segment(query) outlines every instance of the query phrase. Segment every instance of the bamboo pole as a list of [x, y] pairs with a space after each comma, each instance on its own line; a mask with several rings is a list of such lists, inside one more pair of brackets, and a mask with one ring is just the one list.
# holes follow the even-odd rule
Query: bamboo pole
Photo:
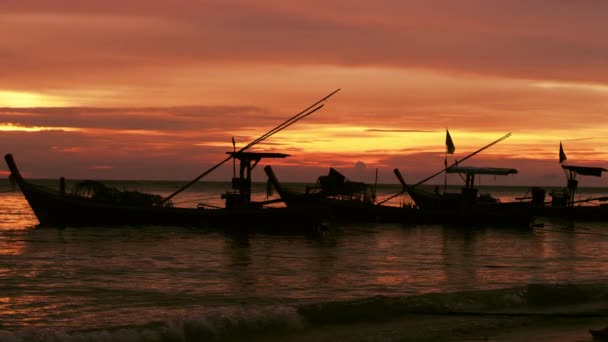
[[294, 115], [282, 123], [251, 142], [233, 154], [207, 170], [162, 200], [161, 205], [165, 203], [216, 169], [231, 159], [237, 154], [244, 151], [286, 128], [300, 120], [308, 116], [321, 109], [324, 105], [320, 103], [326, 100], [342, 89], [337, 89], [320, 100], [311, 105], [302, 111]]
[[459, 161], [456, 161], [452, 164], [446, 167], [442, 170], [424, 179], [413, 185], [408, 186], [396, 194], [385, 199], [376, 205], [380, 205], [408, 191], [408, 189], [413, 188], [422, 184], [448, 170], [462, 162], [485, 150], [494, 145], [506, 139], [512, 135], [509, 133], [500, 138], [486, 145], [472, 153], [468, 155]]

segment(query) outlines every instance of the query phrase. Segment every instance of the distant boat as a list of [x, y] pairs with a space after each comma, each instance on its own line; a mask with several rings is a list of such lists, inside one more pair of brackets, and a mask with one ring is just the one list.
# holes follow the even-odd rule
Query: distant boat
[[447, 173], [456, 173], [465, 175], [465, 186], [457, 193], [441, 192], [438, 185], [433, 192], [414, 186], [408, 186], [403, 179], [398, 169], [394, 170], [404, 189], [410, 196], [419, 210], [426, 212], [437, 212], [456, 219], [476, 223], [500, 225], [529, 226], [534, 221], [534, 212], [529, 205], [519, 202], [502, 202], [488, 194], [479, 194], [479, 190], [475, 186], [475, 176], [480, 175], [506, 175], [518, 173], [516, 169], [510, 168], [475, 167], [456, 166], [446, 170]]
[[326, 216], [337, 221], [373, 221], [382, 220], [382, 217], [378, 217], [378, 212], [383, 209], [375, 205], [373, 199], [373, 190], [371, 186], [362, 182], [354, 182], [349, 180], [335, 169], [330, 168], [328, 175], [319, 177], [315, 186], [307, 187], [304, 193], [299, 193], [285, 189], [279, 181], [270, 165], [266, 165], [264, 169], [271, 183], [279, 195], [282, 201], [290, 208], [298, 208], [302, 210], [307, 210], [311, 212], [322, 212]]
[[567, 219], [593, 221], [604, 221], [608, 220], [608, 203], [603, 203], [608, 201], [608, 196], [594, 197], [590, 197], [577, 200], [575, 197], [578, 191], [578, 180], [579, 176], [588, 176], [601, 177], [602, 173], [608, 171], [607, 169], [600, 167], [581, 166], [569, 165], [562, 165], [567, 177], [566, 187], [560, 192], [554, 192], [550, 193], [551, 198], [550, 205], [537, 208], [536, 210], [538, 216], [563, 218]]
[[[453, 173], [460, 174], [465, 176], [465, 186], [457, 193], [440, 192], [439, 186], [436, 186], [435, 191], [431, 191], [423, 190], [419, 187], [410, 187], [403, 183], [402, 184], [418, 207], [423, 210], [434, 209], [456, 209], [487, 208], [505, 206], [500, 201], [489, 194], [479, 194], [479, 190], [475, 186], [475, 178], [479, 175], [506, 175], [515, 174], [519, 171], [513, 168], [473, 167], [475, 166], [456, 166], [446, 170], [446, 173]], [[398, 175], [398, 179], [404, 179]], [[396, 174], [399, 171], [395, 170]]]
[[252, 160], [257, 161], [265, 157], [283, 157], [287, 155], [266, 153], [236, 152], [234, 157], [241, 160], [245, 174], [232, 181], [238, 191], [225, 194], [227, 208], [210, 208], [202, 206], [195, 208], [184, 208], [174, 207], [168, 202], [162, 205], [162, 197], [136, 192], [124, 192], [106, 188], [102, 184], [89, 181], [80, 185], [80, 191], [73, 193], [66, 192], [64, 182], [61, 183], [60, 192], [30, 183], [22, 177], [11, 154], [5, 156], [6, 162], [17, 184], [42, 226], [54, 226], [61, 227], [134, 225], [141, 226], [182, 226], [225, 229], [230, 232], [315, 233], [323, 220], [320, 215], [291, 208], [280, 207], [276, 208], [266, 207], [264, 202], [254, 202], [250, 200]]
[[327, 216], [340, 221], [361, 221], [384, 222], [411, 224], [439, 224], [461, 226], [461, 227], [487, 225], [508, 225], [518, 227], [528, 227], [533, 217], [528, 207], [472, 207], [468, 208], [441, 206], [422, 208], [405, 206], [401, 207], [376, 204], [374, 187], [363, 183], [349, 181], [334, 169], [330, 169], [328, 176], [320, 176], [316, 187], [310, 188], [304, 193], [296, 193], [288, 191], [282, 187], [270, 166], [265, 166], [265, 171], [282, 199], [288, 207], [297, 208], [314, 212], [325, 211]]

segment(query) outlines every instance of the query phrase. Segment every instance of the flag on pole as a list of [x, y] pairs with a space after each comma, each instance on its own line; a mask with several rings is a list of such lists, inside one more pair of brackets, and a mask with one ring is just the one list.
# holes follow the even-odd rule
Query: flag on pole
[[560, 140], [559, 160], [560, 164], [565, 160], [567, 159], [567, 158], [563, 150], [562, 144]]
[[446, 128], [446, 143], [447, 153], [449, 154], [453, 154], [455, 151], [455, 146], [450, 135], [449, 131]]
[[233, 147], [235, 147], [235, 139], [233, 135], [232, 140]]

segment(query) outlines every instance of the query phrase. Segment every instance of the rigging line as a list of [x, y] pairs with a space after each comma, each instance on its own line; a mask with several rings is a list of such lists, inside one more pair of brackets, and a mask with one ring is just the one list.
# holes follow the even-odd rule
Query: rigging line
[[206, 202], [217, 203], [221, 203], [221, 201], [212, 199], [197, 199], [199, 200], [194, 199], [192, 200], [183, 201], [179, 201], [171, 202], [175, 205], [183, 205], [197, 203]]
[[200, 207], [206, 208], [205, 207], [216, 209], [222, 209], [222, 207], [209, 204], [201, 203], [199, 203]]
[[302, 115], [288, 123], [283, 126], [280, 130], [276, 130], [262, 139], [257, 139], [254, 144], [248, 144], [251, 146], [247, 146], [242, 150], [236, 153], [242, 152], [244, 149], [260, 143], [264, 140], [277, 133], [287, 128], [297, 122], [307, 117], [323, 107], [325, 105], [321, 105], [319, 106], [313, 110], [303, 115]]
[[192, 194], [188, 195], [182, 195], [181, 194], [180, 199], [189, 199], [206, 198], [220, 198], [220, 194], [208, 195], [201, 195]]
[[502, 137], [488, 144], [460, 160], [457, 160], [449, 166], [438, 172], [420, 181], [414, 185], [408, 186], [396, 194], [389, 198], [377, 203], [377, 205], [380, 205], [391, 199], [396, 197], [408, 191], [408, 189], [416, 187], [422, 184], [444, 172], [458, 165], [468, 159], [490, 147], [506, 139], [511, 136], [511, 132]]
[[[165, 203], [175, 196], [194, 184], [205, 176], [213, 171], [234, 157], [232, 154], [225, 159], [212, 167], [191, 181], [187, 183], [173, 193], [167, 197], [162, 200], [161, 205]], [[254, 144], [250, 143], [236, 152], [238, 154], [253, 146]], [[317, 111], [323, 107], [323, 105], [320, 105], [310, 112], [305, 115], [305, 117]], [[256, 139], [257, 143], [261, 142], [263, 140]], [[276, 131], [271, 134], [277, 133], [279, 131]], [[271, 135], [267, 135], [266, 138], [270, 136]]]
[[511, 133], [509, 133], [496, 140], [472, 153], [460, 160], [457, 160], [449, 166], [438, 172], [422, 180], [411, 186], [409, 188], [413, 188], [422, 184], [442, 173], [454, 167], [477, 154], [490, 147], [506, 139], [511, 136]]
[[304, 110], [297, 114], [293, 116], [281, 124], [271, 130], [250, 143], [245, 147], [238, 152], [240, 152], [262, 141], [281, 130], [288, 127], [293, 123], [300, 120], [300, 116], [304, 117], [310, 115], [312, 113], [304, 114], [327, 99], [332, 96], [336, 93], [342, 89], [337, 89], [322, 99], [318, 101]]
[[[237, 153], [240, 153], [280, 131], [303, 118], [321, 109], [324, 105], [320, 103], [337, 93], [341, 89], [337, 89], [312, 105], [271, 130], [239, 150]], [[228, 161], [235, 156], [230, 156], [219, 163], [197, 177], [164, 199], [160, 204], [163, 204], [190, 186]]]
[[[395, 198], [396, 197], [394, 193], [386, 193], [377, 196], [378, 198], [382, 198], [382, 202], [377, 203], [380, 204], [384, 204], [385, 202], [385, 198], [387, 203], [390, 200]], [[391, 196], [389, 197], [387, 199], [387, 196]], [[401, 195], [402, 193], [398, 194]]]
[[192, 199], [192, 200], [174, 201], [171, 202], [175, 205], [189, 204], [193, 203], [209, 201], [214, 199]]

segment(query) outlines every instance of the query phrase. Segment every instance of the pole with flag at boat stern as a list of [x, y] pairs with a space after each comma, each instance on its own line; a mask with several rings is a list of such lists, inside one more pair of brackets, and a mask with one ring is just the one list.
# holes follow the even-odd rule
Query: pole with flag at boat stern
[[566, 206], [571, 206], [574, 202], [574, 197], [578, 182], [575, 178], [575, 174], [572, 172], [569, 173], [564, 167], [563, 163], [567, 158], [563, 149], [562, 143], [560, 139], [559, 158], [559, 162], [562, 168], [567, 179], [567, 184], [564, 196], [566, 200]]
[[[453, 142], [448, 129], [446, 127], [446, 150], [444, 164], [446, 169], [448, 164], [447, 159], [447, 155], [449, 154], [453, 154], [455, 151], [455, 146]], [[447, 172], [445, 173], [444, 182], [444, 193], [446, 192], [447, 188]]]
[[562, 143], [560, 140], [559, 157], [559, 162], [561, 166], [562, 164], [562, 168], [566, 177], [567, 178], [568, 178], [568, 174], [566, 170], [566, 169], [563, 168], [563, 162], [568, 159], [567, 158], [563, 149]]
[[[233, 178], [237, 177], [236, 176], [236, 168], [235, 161], [236, 163], [236, 158], [233, 158]], [[233, 149], [233, 153], [236, 154], [235, 139], [233, 135], [232, 139]]]
[[567, 158], [565, 154], [563, 148], [561, 140], [560, 143], [559, 156], [559, 160], [560, 164], [564, 163], [562, 162], [568, 159]]

